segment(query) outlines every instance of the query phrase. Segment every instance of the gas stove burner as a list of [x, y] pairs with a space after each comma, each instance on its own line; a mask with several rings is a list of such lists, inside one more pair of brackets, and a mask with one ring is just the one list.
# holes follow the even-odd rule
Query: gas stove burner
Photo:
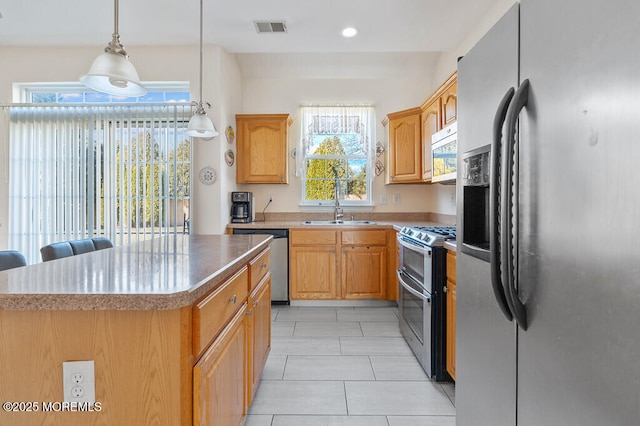
[[434, 247], [443, 245], [446, 240], [456, 240], [456, 227], [452, 226], [415, 226], [413, 227], [403, 227], [400, 232], [403, 239], [416, 243], [422, 246]]

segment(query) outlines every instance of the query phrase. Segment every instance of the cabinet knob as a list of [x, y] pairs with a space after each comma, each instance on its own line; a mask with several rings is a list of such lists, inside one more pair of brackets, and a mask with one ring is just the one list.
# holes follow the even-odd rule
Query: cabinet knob
[[267, 268], [267, 264], [265, 263], [263, 263], [262, 268]]
[[252, 310], [248, 310], [246, 313], [247, 316], [252, 316], [253, 311]]
[[229, 298], [229, 301], [233, 303], [234, 305], [237, 301], [237, 296], [234, 294], [233, 296]]
[[253, 307], [257, 307], [258, 306], [258, 302], [257, 301], [253, 301]]

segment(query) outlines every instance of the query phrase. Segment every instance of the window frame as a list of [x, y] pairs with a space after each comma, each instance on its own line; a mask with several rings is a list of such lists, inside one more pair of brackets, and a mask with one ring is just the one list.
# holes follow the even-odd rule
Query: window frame
[[[350, 200], [345, 198], [346, 191], [344, 187], [349, 185], [349, 175], [339, 179], [339, 202], [341, 207], [351, 207], [356, 208], [361, 207], [368, 208], [373, 207], [372, 190], [374, 175], [375, 141], [375, 111], [372, 106], [346, 105], [342, 106], [323, 106], [303, 107], [301, 111], [301, 134], [296, 153], [296, 160], [301, 180], [301, 193], [300, 206], [304, 208], [322, 208], [335, 207], [335, 198], [323, 200], [307, 200], [307, 176], [308, 160], [343, 160], [347, 165], [346, 169], [349, 170], [348, 164], [353, 161], [364, 162], [366, 176], [364, 180], [366, 187], [364, 200]], [[340, 135], [357, 134], [352, 132], [320, 133], [312, 133], [307, 130], [311, 124], [306, 118], [305, 108], [315, 109], [322, 113], [327, 113], [331, 110], [342, 109], [354, 109], [354, 115], [356, 110], [360, 109], [359, 119], [367, 124], [361, 124], [364, 141], [364, 146], [361, 154], [308, 154], [308, 148], [311, 144], [310, 138], [316, 135], [324, 135], [328, 137]], [[366, 109], [367, 116], [365, 121], [362, 115]], [[333, 117], [339, 117], [335, 113]], [[299, 159], [297, 153], [301, 153]], [[330, 176], [325, 180], [331, 180]]]

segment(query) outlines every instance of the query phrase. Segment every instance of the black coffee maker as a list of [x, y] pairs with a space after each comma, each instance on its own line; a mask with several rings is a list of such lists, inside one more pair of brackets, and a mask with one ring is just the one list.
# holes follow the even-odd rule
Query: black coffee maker
[[252, 222], [252, 192], [232, 192], [231, 195], [232, 206], [231, 207], [231, 223], [248, 223]]

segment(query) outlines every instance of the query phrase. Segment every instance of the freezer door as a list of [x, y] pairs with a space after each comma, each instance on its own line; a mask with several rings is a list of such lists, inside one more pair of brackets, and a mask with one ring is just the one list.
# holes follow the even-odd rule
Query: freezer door
[[[490, 263], [462, 252], [459, 239], [457, 254], [457, 281], [456, 392], [457, 426], [514, 426], [516, 421], [516, 325], [505, 317], [494, 296], [491, 281]], [[518, 85], [518, 31], [519, 9], [516, 3], [458, 64], [458, 153], [464, 153], [491, 143], [494, 117], [500, 103], [508, 89]], [[464, 197], [458, 197], [457, 213], [458, 235], [464, 235]], [[457, 180], [457, 194], [463, 194], [462, 179]]]
[[529, 103], [520, 114], [519, 294], [526, 303], [529, 328], [518, 335], [518, 426], [561, 425], [599, 426], [603, 425], [640, 426], [640, 243], [640, 222], [637, 217], [640, 206], [640, 48], [640, 2], [599, 0], [521, 0], [521, 79], [530, 79]]

